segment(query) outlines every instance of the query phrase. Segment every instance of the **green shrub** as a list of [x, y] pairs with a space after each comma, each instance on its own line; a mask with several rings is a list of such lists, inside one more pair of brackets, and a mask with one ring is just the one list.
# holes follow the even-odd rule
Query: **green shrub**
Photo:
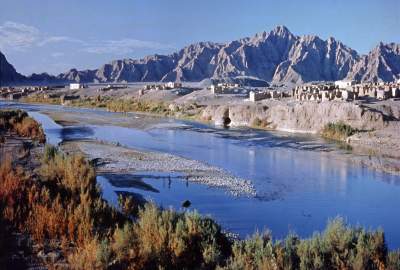
[[68, 260], [70, 268], [78, 270], [81, 269], [97, 269], [101, 270], [103, 269], [107, 269], [111, 261], [111, 249], [107, 240], [100, 241], [95, 236], [95, 238], [87, 240], [82, 247], [80, 247], [73, 253], [68, 256]]
[[49, 163], [50, 160], [53, 160], [58, 153], [59, 152], [57, 147], [54, 146], [49, 144], [46, 144], [44, 150], [42, 160], [44, 164]]
[[[257, 234], [251, 238], [243, 241], [235, 242], [233, 246], [233, 255], [228, 259], [227, 264], [223, 269], [317, 269], [385, 269], [387, 254], [387, 249], [383, 233], [379, 230], [375, 231], [366, 231], [360, 228], [347, 226], [344, 222], [342, 218], [336, 218], [328, 224], [326, 230], [322, 233], [317, 233], [308, 239], [301, 240], [294, 236], [288, 236], [284, 243], [280, 242], [273, 243], [269, 235], [261, 235]], [[390, 258], [388, 265], [396, 265], [399, 261], [398, 254], [394, 253]]]
[[389, 253], [387, 260], [387, 269], [390, 270], [395, 270], [400, 269], [400, 250], [396, 250]]
[[238, 241], [233, 244], [232, 251], [233, 255], [228, 261], [227, 266], [223, 269], [232, 269], [230, 270], [239, 269], [275, 269], [277, 265], [277, 261], [276, 256], [274, 250], [274, 245], [272, 241], [269, 233], [261, 234], [257, 233], [249, 239], [242, 241]]
[[229, 242], [221, 232], [220, 228], [215, 222], [208, 218], [203, 218], [195, 212], [179, 213], [172, 210], [161, 210], [153, 204], [146, 204], [144, 208], [139, 213], [137, 222], [132, 225], [127, 225], [122, 229], [116, 230], [113, 243], [113, 249], [119, 261], [123, 265], [128, 265], [133, 263], [139, 269], [156, 269], [160, 266], [170, 269], [214, 268], [223, 261], [229, 247]]
[[331, 139], [340, 140], [344, 140], [348, 137], [351, 136], [357, 132], [357, 129], [352, 128], [351, 126], [346, 124], [342, 122], [337, 122], [339, 123], [329, 123], [325, 125], [321, 133], [324, 137]]

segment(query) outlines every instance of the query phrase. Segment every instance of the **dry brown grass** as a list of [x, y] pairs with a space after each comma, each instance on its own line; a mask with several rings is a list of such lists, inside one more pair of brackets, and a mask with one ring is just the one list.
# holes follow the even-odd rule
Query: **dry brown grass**
[[30, 138], [37, 141], [41, 143], [45, 143], [46, 137], [44, 132], [40, 124], [32, 118], [28, 116], [26, 112], [19, 110], [2, 110], [0, 113], [0, 128], [10, 131], [16, 132], [20, 136]]

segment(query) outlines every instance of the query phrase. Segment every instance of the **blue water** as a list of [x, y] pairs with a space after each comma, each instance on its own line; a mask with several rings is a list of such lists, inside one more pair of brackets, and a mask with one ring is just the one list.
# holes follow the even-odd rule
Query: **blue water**
[[[276, 239], [282, 238], [289, 232], [295, 232], [302, 236], [310, 236], [315, 231], [324, 229], [328, 219], [339, 215], [345, 217], [350, 224], [359, 225], [374, 229], [380, 227], [384, 229], [390, 248], [400, 248], [400, 219], [399, 215], [400, 195], [400, 177], [388, 174], [376, 172], [349, 162], [351, 155], [316, 137], [295, 136], [283, 133], [274, 133], [243, 129], [226, 130], [182, 121], [169, 120], [174, 126], [163, 125], [147, 130], [109, 126], [89, 125], [82, 123], [78, 126], [63, 128], [53, 122], [44, 114], [34, 113], [32, 115], [42, 123], [52, 143], [56, 143], [66, 139], [83, 138], [97, 138], [105, 141], [116, 142], [131, 148], [164, 152], [202, 161], [222, 168], [235, 175], [252, 181], [259, 195], [255, 198], [236, 198], [219, 189], [211, 188], [200, 184], [190, 183], [179, 177], [169, 179], [153, 177], [153, 172], [143, 178], [144, 182], [150, 185], [160, 192], [149, 191], [131, 187], [115, 187], [108, 182], [106, 177], [100, 176], [98, 181], [105, 189], [105, 197], [115, 203], [117, 191], [130, 191], [141, 195], [147, 199], [151, 199], [165, 207], [172, 206], [179, 209], [182, 202], [187, 199], [192, 202], [191, 209], [197, 209], [200, 213], [211, 215], [224, 227], [243, 236], [253, 233], [257, 229], [269, 228]], [[68, 110], [76, 111], [86, 114], [111, 114], [105, 111], [82, 109], [73, 109], [56, 106], [14, 105], [31, 111]], [[335, 153], [340, 152], [344, 158], [338, 158], [338, 154], [333, 154], [332, 149]]]

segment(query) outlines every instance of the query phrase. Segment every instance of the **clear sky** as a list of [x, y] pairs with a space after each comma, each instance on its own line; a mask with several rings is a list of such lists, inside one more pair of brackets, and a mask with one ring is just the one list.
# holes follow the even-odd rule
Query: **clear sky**
[[115, 0], [111, 1], [97, 0], [0, 0], [0, 49], [19, 72], [27, 75], [33, 72], [47, 72], [53, 74], [65, 71], [73, 67], [80, 69], [95, 68], [113, 59], [136, 58], [155, 53], [170, 53], [188, 44], [199, 41], [209, 41], [224, 42], [253, 35], [258, 32], [269, 31], [277, 25], [285, 25], [295, 35], [314, 34], [324, 39], [332, 36], [361, 53], [366, 53], [380, 42], [400, 42], [400, 0], [273, 0], [200, 0]]

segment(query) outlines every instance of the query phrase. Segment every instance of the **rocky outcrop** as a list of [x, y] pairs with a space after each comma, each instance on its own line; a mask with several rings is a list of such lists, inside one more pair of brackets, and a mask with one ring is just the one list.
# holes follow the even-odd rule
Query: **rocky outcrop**
[[369, 54], [364, 56], [353, 66], [351, 70], [347, 76], [347, 78], [356, 80], [361, 81], [394, 81], [400, 78], [400, 44], [391, 43], [387, 44], [380, 43], [377, 47], [372, 50]]
[[44, 73], [38, 74], [34, 73], [29, 76], [25, 76], [17, 72], [15, 68], [8, 62], [4, 54], [0, 53], [0, 85], [12, 85], [26, 83], [26, 84], [31, 83], [41, 83], [39, 84], [48, 83], [63, 82], [66, 80], [63, 78], [56, 78], [55, 76]]
[[266, 128], [283, 131], [311, 133], [318, 133], [327, 123], [334, 123], [342, 121], [357, 129], [364, 130], [382, 129], [385, 125], [385, 117], [382, 112], [365, 107], [356, 104], [343, 102], [331, 102], [321, 103], [309, 102], [290, 104], [281, 102], [277, 102], [270, 105], [253, 104], [245, 105], [212, 105], [205, 108], [202, 113], [203, 120], [211, 120], [217, 125], [242, 126], [252, 126], [257, 122], [262, 122]]
[[64, 81], [84, 82], [94, 82], [96, 70], [89, 70], [79, 71], [75, 69], [72, 69], [67, 72], [59, 75], [58, 75], [56, 79]]
[[0, 52], [0, 85], [18, 83], [25, 80], [25, 77], [17, 72], [13, 66], [8, 62], [5, 56], [5, 55]]
[[358, 54], [353, 50], [347, 47], [340, 42], [335, 40], [334, 38], [330, 38], [326, 41], [322, 40], [316, 36], [305, 36], [298, 38], [291, 48], [286, 61], [280, 63], [275, 72], [273, 79], [275, 81], [288, 81], [298, 83], [312, 81], [333, 81], [342, 79], [346, 76], [350, 69], [359, 58]]

